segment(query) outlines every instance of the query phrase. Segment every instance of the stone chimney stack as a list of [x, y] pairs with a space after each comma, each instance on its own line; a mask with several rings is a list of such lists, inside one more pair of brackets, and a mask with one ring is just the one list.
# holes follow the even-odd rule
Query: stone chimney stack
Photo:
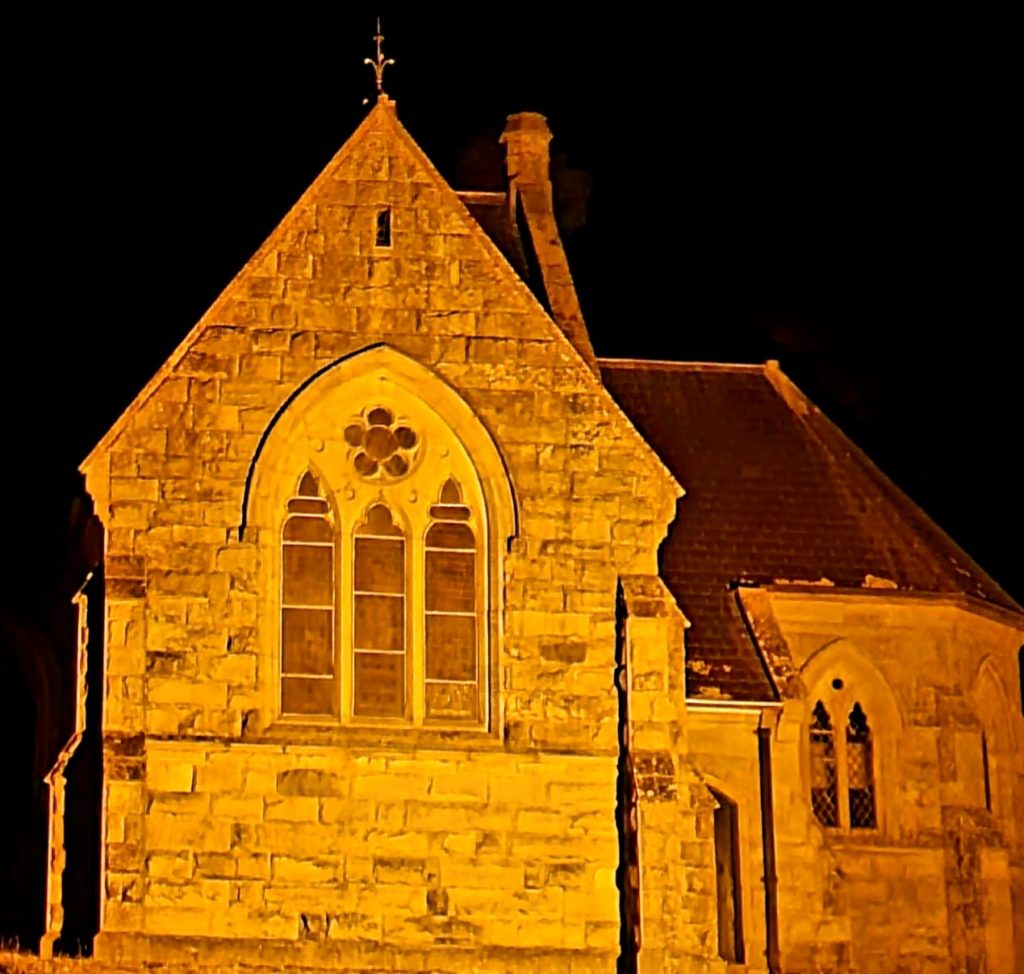
[[506, 163], [513, 209], [521, 205], [553, 318], [590, 368], [599, 375], [597, 361], [583, 318], [556, 222], [550, 173], [550, 152], [551, 132], [543, 115], [530, 111], [509, 116], [501, 140], [506, 149]]
[[539, 191], [543, 193], [549, 207], [553, 209], [552, 188], [550, 178], [550, 160], [549, 147], [552, 136], [545, 117], [539, 113], [525, 112], [509, 116], [501, 140], [506, 149], [506, 163], [509, 180], [520, 192]]

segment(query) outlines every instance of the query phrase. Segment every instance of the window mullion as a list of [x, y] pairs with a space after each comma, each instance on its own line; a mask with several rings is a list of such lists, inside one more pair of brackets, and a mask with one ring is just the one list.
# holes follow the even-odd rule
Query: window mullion
[[409, 688], [413, 723], [420, 726], [425, 716], [425, 696], [424, 685], [425, 663], [425, 628], [426, 624], [425, 607], [425, 552], [423, 548], [423, 536], [422, 525], [414, 524], [410, 533], [409, 544], [410, 548], [409, 571], [411, 576], [407, 597], [407, 638], [409, 642], [410, 663]]
[[835, 732], [834, 741], [836, 760], [836, 770], [838, 813], [838, 824], [840, 829], [845, 832], [850, 832], [848, 756], [845, 723], [839, 723]]
[[355, 528], [355, 519], [351, 519], [352, 525], [348, 532], [340, 531], [337, 538], [339, 570], [336, 620], [337, 638], [339, 639], [341, 684], [340, 711], [345, 721], [350, 721], [353, 715], [354, 654], [353, 649], [353, 633], [355, 618], [354, 589], [353, 553], [352, 532]]

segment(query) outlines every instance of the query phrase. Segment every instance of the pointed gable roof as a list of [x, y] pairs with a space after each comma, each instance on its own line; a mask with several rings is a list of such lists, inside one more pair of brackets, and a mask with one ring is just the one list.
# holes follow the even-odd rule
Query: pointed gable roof
[[661, 551], [661, 573], [692, 624], [687, 634], [687, 695], [770, 701], [776, 696], [731, 587], [739, 583], [821, 583], [847, 589], [866, 589], [877, 585], [912, 593], [968, 595], [998, 608], [1021, 613], [1022, 609], [790, 382], [773, 363], [755, 366], [601, 360], [605, 384], [688, 491]]
[[[106, 454], [159, 387], [193, 351], [200, 338], [210, 330], [223, 327], [264, 328], [283, 317], [285, 325], [314, 331], [340, 328], [339, 319], [353, 310], [345, 305], [348, 291], [366, 288], [387, 289], [387, 283], [373, 279], [373, 240], [356, 237], [356, 230], [344, 226], [346, 253], [325, 226], [333, 209], [342, 214], [371, 197], [382, 206], [391, 204], [395, 184], [401, 182], [401, 208], [396, 207], [395, 220], [404, 219], [423, 236], [456, 236], [462, 239], [462, 256], [486, 267], [486, 276], [503, 294], [495, 310], [510, 310], [520, 315], [525, 332], [517, 337], [558, 343], [567, 361], [575, 362], [653, 462], [667, 490], [678, 497], [682, 490], [660, 458], [641, 437], [571, 340], [552, 318], [517, 271], [396, 117], [395, 102], [382, 95], [361, 123], [263, 243], [80, 465], [87, 474], [98, 458]], [[461, 291], [457, 281], [431, 281], [430, 287], [451, 296]], [[425, 263], [432, 255], [424, 254], [422, 266], [410, 259], [408, 275], [427, 274]], [[444, 315], [427, 305], [424, 315]]]

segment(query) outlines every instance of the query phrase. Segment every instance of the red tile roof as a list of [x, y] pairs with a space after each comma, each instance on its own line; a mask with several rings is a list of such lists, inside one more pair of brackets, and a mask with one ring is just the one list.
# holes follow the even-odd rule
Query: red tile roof
[[966, 594], [1015, 612], [1023, 610], [836, 428], [772, 363], [764, 366], [736, 366], [602, 359], [602, 376], [610, 392], [687, 491], [661, 552], [661, 573], [692, 625], [687, 634], [687, 695], [748, 700], [775, 700], [775, 689], [737, 606], [732, 588], [738, 583], [815, 582], [825, 579], [841, 588], [865, 587], [870, 576], [908, 592]]

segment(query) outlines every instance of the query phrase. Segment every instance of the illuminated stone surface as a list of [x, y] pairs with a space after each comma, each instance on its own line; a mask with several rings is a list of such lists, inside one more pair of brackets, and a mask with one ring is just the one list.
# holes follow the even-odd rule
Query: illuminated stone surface
[[[523, 204], [556, 324], [396, 120], [393, 104], [383, 99], [82, 466], [107, 535], [104, 873], [98, 954], [112, 962], [248, 963], [296, 969], [611, 972], [638, 910], [640, 971], [765, 971], [766, 922], [757, 727], [767, 728], [773, 745], [780, 957], [784, 971], [1010, 971], [1024, 924], [1024, 830], [1018, 821], [1024, 736], [1013, 668], [1023, 622], [1014, 613], [891, 592], [747, 589], [743, 602], [783, 700], [684, 699], [684, 617], [658, 571], [658, 554], [682, 489], [601, 384], [551, 217], [546, 132], [532, 115], [511, 123], [505, 141], [521, 172]], [[839, 674], [854, 687], [872, 727], [879, 828], [826, 830], [811, 814], [807, 709]], [[745, 964], [723, 961], [716, 876], [716, 801], [709, 786], [736, 803], [739, 923]], [[282, 619], [296, 618], [298, 650], [282, 677]], [[980, 729], [987, 728], [992, 811], [981, 787]], [[624, 735], [634, 791], [620, 795]], [[377, 246], [380, 208], [390, 210], [389, 246]], [[331, 565], [331, 583], [307, 579], [312, 565]], [[616, 693], [616, 654], [628, 664]]]

